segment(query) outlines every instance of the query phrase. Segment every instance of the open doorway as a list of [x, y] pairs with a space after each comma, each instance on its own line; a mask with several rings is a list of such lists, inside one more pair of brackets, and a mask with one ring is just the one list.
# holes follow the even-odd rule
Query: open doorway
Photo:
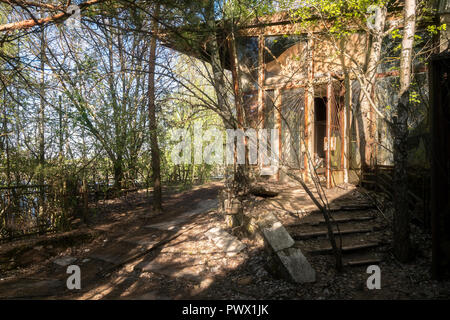
[[327, 101], [327, 97], [316, 97], [314, 100], [314, 135], [315, 139], [314, 144], [314, 151], [316, 167], [324, 167], [326, 162], [325, 161], [326, 154], [324, 148], [324, 139], [326, 136], [326, 117], [327, 113], [326, 111]]

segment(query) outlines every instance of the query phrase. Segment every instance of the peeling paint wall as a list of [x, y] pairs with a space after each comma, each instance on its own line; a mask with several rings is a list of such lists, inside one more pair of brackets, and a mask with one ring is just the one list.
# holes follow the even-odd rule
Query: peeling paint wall
[[265, 86], [282, 86], [291, 82], [300, 82], [305, 80], [307, 76], [307, 61], [306, 57], [307, 53], [306, 48], [307, 44], [305, 36], [290, 35], [292, 36], [269, 36], [264, 38], [264, 58]]

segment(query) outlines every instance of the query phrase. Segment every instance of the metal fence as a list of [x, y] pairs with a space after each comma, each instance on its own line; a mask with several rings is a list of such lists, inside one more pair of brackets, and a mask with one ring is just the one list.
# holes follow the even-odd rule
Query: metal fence
[[28, 234], [43, 233], [50, 231], [60, 226], [64, 218], [64, 203], [63, 194], [56, 191], [52, 186], [46, 185], [22, 185], [16, 186], [0, 187], [0, 240], [15, 238]]

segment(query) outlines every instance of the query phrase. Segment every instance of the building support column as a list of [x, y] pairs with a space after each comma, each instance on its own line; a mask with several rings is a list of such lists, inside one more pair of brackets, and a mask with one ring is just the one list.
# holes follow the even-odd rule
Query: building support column
[[258, 41], [258, 128], [264, 128], [264, 91], [264, 36], [259, 34]]
[[345, 90], [344, 115], [343, 113], [343, 129], [344, 137], [343, 141], [344, 147], [343, 145], [344, 152], [343, 150], [344, 155], [343, 159], [344, 179], [344, 183], [349, 183], [349, 169], [350, 147], [350, 135], [349, 122], [351, 106], [352, 101], [351, 100], [352, 93], [351, 90], [350, 80], [347, 74], [344, 80]]
[[[283, 166], [283, 157], [282, 150], [284, 146], [282, 137], [281, 126], [282, 118], [281, 111], [282, 105], [281, 90], [278, 88], [274, 90], [275, 108], [276, 109], [275, 114], [275, 129], [277, 130], [279, 139], [279, 145], [278, 143], [279, 150], [278, 157], [279, 155], [278, 164], [279, 166]], [[277, 181], [280, 181], [280, 171], [278, 168], [277, 173]]]
[[327, 188], [331, 188], [332, 184], [331, 183], [331, 147], [330, 149], [331, 143], [331, 108], [333, 107], [332, 102], [333, 89], [332, 85], [331, 76], [329, 73], [328, 77], [327, 90], [327, 105], [326, 110], [327, 114], [326, 119], [326, 133], [327, 137], [326, 152], [326, 180]]
[[[264, 100], [264, 41], [264, 36], [259, 34], [258, 39], [258, 96], [257, 125], [258, 129], [272, 129], [270, 128], [265, 128], [264, 107], [265, 109]], [[260, 150], [258, 150], [258, 161], [260, 172], [264, 165], [264, 160], [262, 156], [263, 152]], [[260, 147], [261, 143], [258, 143], [258, 147]], [[258, 135], [258, 142], [260, 138]]]
[[[314, 113], [314, 86], [313, 88], [314, 73], [313, 52], [314, 42], [313, 37], [309, 33], [307, 43], [307, 58], [308, 68], [307, 73], [308, 79], [306, 91], [305, 96], [305, 108], [304, 113], [305, 117], [304, 130], [305, 135], [304, 140], [304, 146], [305, 150], [304, 159], [304, 180], [307, 182], [312, 182], [311, 176], [311, 172], [313, 172], [313, 168], [310, 168], [314, 155], [314, 120], [315, 122]], [[309, 161], [309, 157], [311, 157], [311, 161]]]

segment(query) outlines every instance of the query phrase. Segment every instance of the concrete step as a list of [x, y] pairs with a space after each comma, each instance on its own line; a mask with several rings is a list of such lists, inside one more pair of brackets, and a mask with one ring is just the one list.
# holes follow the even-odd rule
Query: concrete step
[[[370, 221], [375, 219], [377, 217], [373, 216], [353, 216], [343, 217], [339, 216], [337, 217], [333, 217], [333, 222], [336, 223], [348, 223], [355, 222]], [[311, 226], [315, 226], [323, 224], [325, 224], [325, 219], [323, 218], [319, 218], [317, 219], [312, 220], [314, 221], [302, 222], [288, 225], [287, 227], [289, 228], [299, 226], [307, 225]]]
[[372, 250], [368, 251], [357, 251], [346, 253], [343, 257], [343, 266], [353, 267], [369, 265], [374, 265], [378, 264], [383, 261], [384, 253], [376, 250]]
[[380, 258], [375, 257], [371, 258], [353, 259], [344, 260], [343, 262], [343, 265], [349, 267], [359, 266], [370, 265], [377, 265], [381, 262], [384, 261]]
[[[319, 230], [321, 231], [309, 232], [301, 233], [297, 234], [293, 234], [292, 237], [295, 240], [302, 240], [311, 238], [318, 237], [328, 236], [328, 230]], [[373, 229], [371, 228], [352, 228], [354, 229], [342, 230], [333, 230], [333, 234], [337, 235], [339, 234], [343, 235], [361, 233], [368, 233], [373, 231]]]
[[[342, 246], [342, 252], [343, 254], [351, 252], [355, 252], [355, 251], [372, 249], [377, 247], [381, 245], [383, 243], [379, 242], [370, 242], [361, 244], [354, 245]], [[334, 252], [330, 244], [329, 246], [321, 247], [311, 250], [305, 251], [309, 254], [314, 255], [327, 254], [331, 254]]]

